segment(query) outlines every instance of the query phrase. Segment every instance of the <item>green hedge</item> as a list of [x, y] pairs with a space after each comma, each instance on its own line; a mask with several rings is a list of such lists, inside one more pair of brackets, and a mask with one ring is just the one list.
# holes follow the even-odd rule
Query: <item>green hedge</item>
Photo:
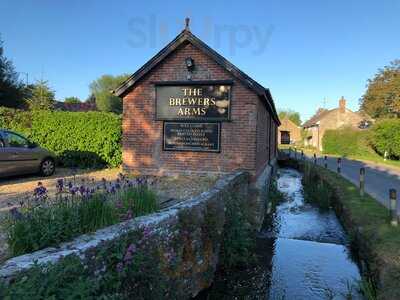
[[342, 128], [344, 129], [332, 130], [327, 130], [324, 134], [322, 141], [323, 149], [324, 153], [344, 156], [361, 155], [366, 151], [366, 147], [365, 142], [366, 142], [368, 133], [364, 131], [355, 130], [350, 128]]
[[110, 166], [114, 167], [121, 164], [121, 137], [122, 133], [121, 124], [121, 118], [117, 115], [112, 113], [96, 112], [53, 112], [47, 111], [27, 112], [1, 108], [0, 111], [0, 128], [6, 128], [20, 133], [24, 135], [34, 142], [54, 152], [61, 163], [66, 166], [85, 167]]
[[371, 130], [371, 135], [370, 140], [373, 147], [379, 154], [384, 155], [385, 151], [387, 151], [389, 158], [396, 159], [400, 158], [400, 119], [386, 119], [380, 121], [373, 126]]

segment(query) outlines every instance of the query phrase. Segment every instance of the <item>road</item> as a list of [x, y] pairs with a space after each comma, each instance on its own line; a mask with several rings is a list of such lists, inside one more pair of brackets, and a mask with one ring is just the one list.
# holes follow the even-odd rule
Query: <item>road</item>
[[[390, 206], [389, 195], [389, 189], [394, 188], [398, 191], [398, 198], [400, 198], [400, 169], [368, 162], [364, 162], [343, 158], [342, 157], [341, 172], [342, 176], [358, 186], [359, 184], [359, 176], [360, 168], [365, 167], [365, 191], [388, 208]], [[327, 156], [328, 168], [333, 171], [337, 172], [337, 158]], [[323, 166], [324, 164], [324, 160], [323, 156], [317, 157], [317, 164]], [[306, 156], [308, 160], [313, 160], [312, 156]], [[398, 210], [400, 213], [400, 205], [398, 205]], [[294, 157], [294, 153], [292, 152], [291, 156]], [[299, 152], [296, 157], [300, 157]]]

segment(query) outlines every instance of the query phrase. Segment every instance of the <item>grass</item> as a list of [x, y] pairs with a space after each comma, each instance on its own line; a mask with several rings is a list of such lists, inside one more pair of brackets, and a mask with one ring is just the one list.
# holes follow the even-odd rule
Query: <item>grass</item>
[[[400, 160], [394, 160], [386, 159], [386, 160], [370, 148], [366, 148], [361, 154], [356, 155], [342, 156], [347, 158], [364, 162], [370, 162], [378, 164], [385, 165], [393, 167], [400, 169]], [[327, 155], [333, 157], [341, 157], [340, 155], [327, 153], [318, 151], [315, 149], [306, 148], [297, 146], [298, 155], [303, 149], [304, 154], [312, 156], [315, 152], [319, 156], [323, 155]], [[291, 148], [294, 152], [294, 146], [284, 145], [285, 147], [279, 146], [279, 149], [285, 150]]]
[[[362, 198], [357, 187], [339, 175], [333, 172], [318, 166], [312, 166], [313, 171], [317, 173], [321, 180], [330, 186], [333, 190], [336, 201], [336, 206], [334, 205], [338, 215], [352, 240], [353, 244], [358, 244], [358, 253], [362, 259], [368, 262], [372, 277], [379, 283], [378, 296], [382, 299], [400, 299], [400, 287], [398, 283], [400, 279], [400, 227], [394, 227], [390, 225], [390, 215], [388, 210], [373, 198], [366, 193]], [[371, 285], [364, 284], [363, 286], [366, 293], [368, 293], [368, 298], [372, 294]]]

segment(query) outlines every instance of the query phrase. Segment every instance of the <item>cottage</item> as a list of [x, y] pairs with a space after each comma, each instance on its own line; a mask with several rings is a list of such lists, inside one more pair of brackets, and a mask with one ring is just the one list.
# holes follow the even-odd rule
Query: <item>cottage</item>
[[277, 150], [277, 129], [280, 124], [270, 91], [253, 80], [191, 33], [187, 24], [186, 28], [171, 42], [116, 89], [114, 93], [123, 99], [123, 168], [128, 171], [144, 174], [221, 173], [229, 172], [239, 169], [248, 171], [256, 177], [272, 162], [276, 160]]
[[286, 117], [281, 120], [281, 124], [278, 129], [278, 141], [281, 145], [288, 144], [293, 144], [300, 143], [301, 141], [301, 128], [298, 126], [293, 122], [286, 116]]
[[346, 101], [343, 96], [339, 101], [339, 107], [331, 110], [319, 109], [315, 115], [309, 120], [303, 124], [303, 127], [306, 132], [305, 146], [311, 146], [322, 151], [322, 139], [326, 130], [333, 129], [337, 129], [346, 127], [350, 127], [354, 129], [365, 129], [371, 124], [372, 120], [369, 116], [361, 112], [354, 112], [347, 108], [346, 107]]

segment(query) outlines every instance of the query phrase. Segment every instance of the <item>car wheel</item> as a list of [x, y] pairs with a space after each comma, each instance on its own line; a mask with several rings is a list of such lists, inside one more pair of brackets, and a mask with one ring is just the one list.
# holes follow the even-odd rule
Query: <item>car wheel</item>
[[55, 164], [54, 160], [50, 158], [45, 158], [47, 159], [43, 160], [40, 166], [40, 173], [44, 176], [51, 176], [55, 171]]

